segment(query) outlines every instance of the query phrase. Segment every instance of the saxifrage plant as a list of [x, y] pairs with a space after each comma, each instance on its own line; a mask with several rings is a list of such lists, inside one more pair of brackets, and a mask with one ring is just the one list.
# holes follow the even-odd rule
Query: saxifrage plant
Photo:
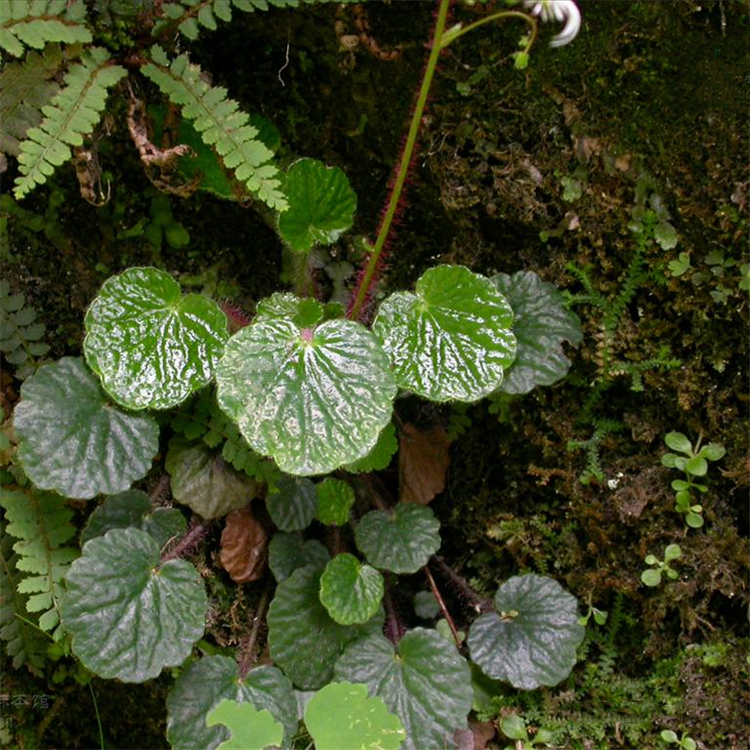
[[[26, 577], [24, 591], [45, 597], [27, 601], [27, 612], [48, 610], [38, 626], [69, 642], [76, 657], [96, 676], [142, 683], [169, 668], [182, 667], [167, 701], [167, 739], [175, 748], [292, 745], [301, 718], [319, 749], [336, 746], [336, 734], [377, 747], [443, 747], [465, 723], [472, 706], [472, 663], [490, 677], [524, 689], [556, 685], [571, 672], [583, 634], [575, 598], [551, 578], [528, 573], [501, 583], [492, 602], [474, 593], [438, 558], [440, 522], [426, 503], [393, 502], [371, 473], [388, 466], [396, 448], [393, 402], [400, 391], [435, 402], [473, 402], [498, 391], [516, 395], [563, 378], [569, 366], [561, 342], [580, 342], [580, 323], [555, 287], [529, 272], [487, 277], [460, 266], [442, 265], [424, 272], [412, 291], [396, 291], [372, 310], [372, 292], [402, 194], [439, 53], [472, 28], [494, 19], [521, 18], [531, 30], [515, 60], [524, 67], [537, 30], [534, 17], [517, 10], [500, 11], [468, 26], [446, 27], [448, 1], [440, 1], [429, 58], [391, 194], [375, 242], [361, 241], [367, 255], [348, 307], [307, 296], [310, 250], [334, 242], [351, 227], [357, 199], [343, 171], [306, 158], [295, 161], [283, 176], [267, 163], [271, 153], [223, 89], [211, 88], [184, 54], [172, 59], [157, 46], [138, 65], [193, 124], [204, 145], [214, 147], [213, 176], [233, 177], [273, 209], [279, 238], [296, 259], [296, 293], [280, 292], [260, 302], [250, 323], [232, 334], [220, 305], [203, 295], [184, 294], [170, 274], [152, 267], [131, 268], [107, 280], [86, 314], [83, 355], [44, 365], [24, 382], [12, 422], [18, 443], [13, 488], [1, 501], [11, 517], [19, 497], [36, 510], [27, 526], [8, 526], [21, 564], [29, 544], [40, 538], [39, 584]], [[77, 145], [104, 105], [104, 92], [127, 73], [96, 47], [85, 54], [20, 147], [16, 197], [22, 197], [68, 155], [59, 142]], [[205, 538], [215, 518], [225, 518], [221, 562], [237, 583], [264, 578], [265, 549], [273, 578], [258, 597], [253, 626], [236, 660], [219, 653], [191, 659], [205, 632], [209, 600], [201, 574], [185, 557]], [[50, 25], [23, 15], [18, 3], [5, 14], [2, 43], [13, 54], [46, 41], [91, 41], [76, 3]], [[429, 625], [407, 630], [392, 601], [399, 577], [424, 572], [454, 642]], [[170, 434], [165, 462], [174, 498], [195, 512], [189, 528], [179, 510], [158, 508], [132, 485], [149, 473], [165, 428]], [[459, 582], [478, 616], [463, 642], [430, 569]], [[163, 5], [166, 18], [182, 18], [181, 33], [229, 16], [230, 3], [182, 1]], [[79, 557], [62, 545], [70, 540], [63, 498], [86, 500], [108, 496], [90, 516]], [[256, 666], [260, 622], [267, 622], [271, 664]], [[574, 3], [564, 2], [567, 36], [576, 34], [580, 17]], [[327, 546], [313, 536], [314, 523], [327, 529]], [[352, 713], [374, 717], [365, 728], [350, 720]], [[23, 12], [51, 11], [52, 5], [28, 3]], [[545, 2], [531, 8], [537, 16], [553, 17]], [[264, 501], [271, 525], [254, 518]], [[298, 691], [319, 691], [304, 708]], [[371, 511], [356, 505], [357, 497], [375, 506]]]

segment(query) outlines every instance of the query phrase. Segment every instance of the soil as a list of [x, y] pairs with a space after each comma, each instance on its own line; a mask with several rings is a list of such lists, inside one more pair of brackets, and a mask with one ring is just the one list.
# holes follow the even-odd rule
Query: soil
[[[443, 58], [425, 117], [405, 208], [392, 241], [378, 293], [411, 287], [424, 270], [439, 263], [461, 264], [486, 275], [528, 269], [567, 292], [583, 326], [583, 343], [565, 350], [572, 363], [568, 378], [522, 397], [488, 399], [464, 410], [401, 398], [397, 416], [422, 428], [470, 422], [451, 442], [447, 488], [431, 505], [442, 522], [443, 557], [479, 591], [491, 596], [499, 582], [526, 570], [553, 576], [585, 603], [610, 613], [604, 626], [591, 621], [578, 668], [562, 685], [528, 694], [507, 690], [496, 711], [522, 709], [527, 720], [556, 730], [560, 748], [660, 748], [662, 728], [688, 734], [705, 750], [737, 750], [750, 746], [750, 693], [747, 688], [750, 447], [748, 425], [748, 239], [750, 61], [747, 50], [750, 7], [746, 2], [614, 3], [582, 3], [583, 29], [572, 45], [548, 49], [546, 27], [525, 71], [512, 68], [521, 24], [490, 25], [451, 46]], [[353, 235], [373, 236], [420, 79], [433, 19], [432, 2], [368, 4], [371, 33], [383, 48], [404, 47], [397, 60], [383, 60], [362, 49], [340, 50], [334, 33], [337, 9], [328, 6], [243, 15], [191, 46], [191, 57], [247, 109], [271, 120], [282, 134], [281, 162], [308, 155], [345, 170], [359, 199]], [[73, 169], [68, 165], [20, 205], [45, 220], [42, 232], [11, 210], [2, 275], [40, 311], [53, 357], [80, 354], [83, 313], [106, 277], [132, 265], [157, 263], [188, 284], [252, 310], [256, 301], [278, 289], [283, 260], [279, 240], [256, 211], [204, 194], [170, 200], [172, 215], [191, 235], [187, 247], [155, 249], [141, 238], [117, 238], [149, 213], [153, 196], [123, 124], [123, 110], [112, 107], [112, 132], [101, 156], [115, 189], [109, 205], [97, 209], [79, 198]], [[93, 693], [67, 676], [59, 687], [4, 665], [3, 694], [52, 695], [49, 719], [42, 709], [14, 711], [15, 741], [22, 747], [99, 747], [98, 727], [90, 708]], [[162, 705], [171, 680], [167, 675], [142, 687], [92, 680], [108, 748], [165, 747]], [[708, 468], [701, 529], [689, 529], [675, 510], [671, 483], [680, 473], [661, 465], [665, 434], [672, 431], [726, 447], [725, 458]], [[680, 241], [673, 249], [649, 243], [639, 269], [632, 266], [638, 238], [629, 227], [635, 207], [649, 200], [666, 211]], [[650, 589], [639, 581], [647, 554], [660, 556], [669, 543], [680, 543], [679, 578]], [[583, 298], [590, 291], [614, 304], [634, 272], [634, 287], [613, 329], [606, 331], [607, 310]], [[455, 7], [454, 20], [471, 21], [486, 8]], [[345, 237], [330, 255], [355, 260], [353, 244]], [[17, 399], [19, 382], [5, 377], [5, 405]], [[678, 276], [669, 267], [684, 252], [691, 267]], [[462, 612], [460, 596], [448, 590], [448, 605]], [[382, 479], [395, 489], [398, 471], [392, 468]]]

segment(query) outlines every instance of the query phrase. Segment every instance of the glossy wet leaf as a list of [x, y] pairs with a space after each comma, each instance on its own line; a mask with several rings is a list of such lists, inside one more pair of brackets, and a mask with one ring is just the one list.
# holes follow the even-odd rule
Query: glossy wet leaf
[[405, 731], [399, 718], [388, 710], [380, 696], [368, 697], [368, 690], [366, 685], [343, 682], [329, 684], [316, 693], [308, 703], [304, 715], [305, 725], [315, 744], [316, 750], [341, 750], [345, 748], [364, 748], [368, 750], [398, 750], [405, 738]]
[[290, 207], [279, 216], [278, 226], [280, 235], [297, 252], [307, 252], [316, 244], [331, 244], [351, 227], [357, 204], [356, 195], [352, 189], [345, 173], [337, 167], [328, 167], [315, 159], [303, 158], [292, 164], [287, 173], [284, 189]]
[[333, 558], [326, 566], [320, 578], [320, 600], [332, 618], [339, 624], [346, 625], [365, 623], [375, 615], [383, 598], [384, 592], [383, 576], [371, 566], [362, 563], [351, 554], [343, 553]]
[[227, 344], [225, 353], [217, 368], [218, 403], [227, 415], [237, 422], [243, 435], [254, 450], [275, 460], [282, 472], [298, 475], [324, 474], [366, 455], [375, 444], [382, 429], [390, 420], [396, 388], [387, 358], [374, 335], [358, 323], [340, 319], [326, 321], [313, 328], [301, 328], [290, 318], [261, 315], [254, 323], [235, 334]]
[[417, 628], [406, 633], [396, 647], [379, 632], [349, 645], [335, 666], [335, 679], [368, 685], [370, 694], [381, 698], [389, 710], [400, 718], [406, 731], [404, 750], [451, 747], [454, 730], [467, 727], [466, 717], [472, 707], [472, 691], [469, 665], [436, 631]]
[[224, 699], [252, 704], [256, 710], [268, 710], [274, 719], [283, 725], [285, 731], [284, 746], [288, 746], [290, 738], [297, 730], [296, 702], [291, 684], [278, 668], [271, 666], [260, 666], [253, 669], [244, 677], [240, 677], [237, 662], [229, 656], [212, 655], [194, 662], [180, 674], [167, 698], [167, 738], [173, 750], [215, 750], [222, 741], [229, 738], [229, 731], [223, 726], [207, 727], [206, 718], [210, 711]]
[[275, 597], [269, 609], [268, 617], [270, 654], [273, 660], [287, 674], [297, 687], [304, 689], [316, 689], [329, 682], [333, 674], [333, 665], [347, 643], [372, 630], [378, 630], [382, 621], [382, 612], [365, 625], [342, 625], [335, 622], [320, 601], [319, 596], [321, 569], [314, 566], [306, 566], [295, 571], [292, 575], [277, 586]]
[[555, 686], [569, 675], [576, 661], [576, 650], [583, 638], [586, 629], [578, 622], [577, 600], [555, 580], [534, 574], [512, 577], [498, 588], [494, 600], [496, 612], [483, 614], [472, 624], [467, 642], [472, 660], [491, 678], [510, 682], [516, 688], [529, 690], [542, 686]]
[[279, 529], [286, 532], [299, 531], [307, 528], [314, 518], [317, 508], [317, 495], [314, 483], [308, 479], [283, 475], [276, 481], [274, 491], [269, 493], [266, 499], [266, 505], [272, 520]]
[[299, 533], [287, 533], [277, 532], [273, 537], [269, 546], [269, 566], [277, 582], [281, 582], [287, 578], [297, 569], [311, 564], [320, 569], [325, 566], [330, 558], [328, 551], [322, 543], [314, 539], [304, 540]]
[[355, 537], [357, 546], [373, 566], [400, 574], [414, 573], [427, 563], [429, 559], [440, 547], [439, 522], [429, 507], [412, 504], [399, 503], [391, 512], [376, 510], [371, 511], [362, 518], [355, 529]]
[[217, 750], [262, 750], [270, 746], [279, 746], [282, 742], [284, 730], [282, 724], [278, 723], [267, 709], [259, 711], [255, 709], [253, 705], [247, 702], [240, 702], [224, 699], [207, 714], [206, 723], [209, 728], [221, 724], [228, 727], [232, 734], [231, 739], [224, 741], [218, 746]]
[[185, 532], [187, 524], [181, 512], [175, 508], [154, 507], [148, 495], [140, 490], [131, 490], [107, 497], [102, 505], [96, 508], [89, 518], [86, 526], [81, 535], [81, 545], [94, 538], [103, 535], [112, 528], [137, 528], [150, 534], [161, 548], [171, 540]]
[[417, 282], [415, 292], [395, 292], [381, 304], [373, 328], [391, 359], [399, 387], [433, 401], [475, 401], [497, 389], [502, 383], [504, 372], [513, 362], [516, 352], [516, 339], [512, 332], [513, 311], [505, 298], [486, 277], [474, 273], [465, 267], [444, 265], [428, 270]]
[[582, 339], [581, 322], [577, 315], [565, 307], [562, 295], [553, 284], [542, 281], [538, 275], [530, 271], [519, 271], [512, 276], [502, 273], [493, 276], [491, 280], [508, 301], [515, 315], [512, 329], [517, 341], [516, 357], [509, 369], [500, 387], [500, 391], [511, 394], [527, 393], [538, 385], [550, 385], [564, 378], [572, 364], [563, 351], [562, 342], [567, 341], [577, 347]]
[[388, 423], [381, 432], [375, 445], [371, 451], [364, 457], [354, 462], [345, 465], [343, 468], [350, 473], [366, 473], [385, 469], [390, 465], [391, 459], [398, 449], [398, 443], [396, 437], [395, 428], [392, 423]]
[[317, 507], [316, 518], [323, 523], [329, 525], [345, 525], [349, 519], [350, 511], [355, 499], [354, 489], [345, 481], [333, 478], [327, 478], [315, 486], [317, 497]]
[[72, 650], [88, 670], [103, 678], [116, 678], [125, 682], [142, 682], [155, 677], [166, 667], [177, 667], [188, 657], [194, 644], [203, 636], [208, 603], [201, 577], [190, 563], [176, 558], [160, 565], [160, 547], [151, 535], [138, 529], [111, 529], [106, 535], [92, 539], [84, 546], [81, 556], [72, 565], [66, 579], [67, 592], [62, 603], [62, 619], [64, 627], [72, 636]]
[[180, 404], [193, 392], [209, 383], [228, 336], [226, 316], [212, 300], [197, 294], [181, 295], [180, 285], [167, 273], [153, 268], [132, 268], [107, 280], [86, 314], [84, 348], [88, 364], [101, 378], [104, 389], [120, 404], [131, 409], [165, 409]]
[[184, 504], [206, 519], [221, 517], [248, 504], [257, 494], [257, 483], [244, 473], [237, 472], [219, 455], [210, 451], [202, 444], [191, 443], [179, 437], [175, 437], [170, 441], [165, 463], [166, 471], [170, 474], [172, 495], [176, 501]]
[[146, 475], [159, 448], [159, 428], [151, 416], [126, 413], [111, 404], [102, 390], [98, 380], [81, 359], [67, 357], [42, 368], [25, 380], [21, 388], [22, 399], [14, 410], [14, 427], [19, 440], [18, 457], [27, 475], [37, 487], [56, 491], [63, 496], [78, 499], [90, 499], [99, 494], [114, 494], [128, 489], [132, 483]]

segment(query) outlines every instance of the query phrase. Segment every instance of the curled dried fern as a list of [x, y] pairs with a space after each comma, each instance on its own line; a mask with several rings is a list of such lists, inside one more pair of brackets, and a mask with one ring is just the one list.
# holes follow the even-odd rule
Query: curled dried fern
[[44, 631], [53, 632], [53, 637], [56, 641], [62, 634], [59, 615], [59, 600], [64, 591], [62, 582], [72, 562], [78, 555], [78, 550], [63, 545], [74, 537], [75, 529], [71, 522], [73, 512], [67, 507], [65, 499], [52, 493], [25, 488], [21, 490], [4, 490], [0, 498], [0, 503], [6, 512], [6, 533], [19, 540], [13, 546], [13, 551], [19, 556], [14, 566], [18, 572], [28, 574], [21, 579], [16, 588], [18, 593], [30, 595], [25, 606], [29, 613], [40, 613], [37, 626]]
[[226, 89], [209, 85], [201, 76], [201, 69], [196, 65], [191, 64], [185, 54], [179, 56], [170, 63], [164, 51], [155, 45], [151, 51], [152, 61], [142, 68], [142, 72], [158, 86], [173, 103], [181, 106], [183, 117], [192, 121], [195, 130], [199, 132], [204, 143], [214, 148], [222, 159], [226, 167], [233, 170], [237, 179], [246, 185], [247, 189], [270, 207], [282, 211], [288, 207], [285, 197], [281, 191], [277, 168], [269, 162], [274, 154], [258, 138], [258, 130], [249, 124], [247, 114], [239, 109], [238, 103], [227, 97]]
[[25, 304], [24, 294], [11, 295], [7, 280], [0, 280], [0, 351], [4, 356], [5, 360], [16, 367], [16, 374], [19, 379], [24, 379], [35, 371], [38, 366], [37, 358], [43, 357], [51, 348], [40, 340], [45, 332], [45, 325], [37, 320], [37, 311], [32, 307]]
[[20, 175], [16, 180], [14, 190], [15, 198], [20, 199], [38, 184], [43, 184], [56, 168], [71, 157], [71, 147], [83, 144], [83, 136], [91, 131], [97, 123], [106, 103], [107, 89], [119, 81], [126, 73], [125, 68], [111, 63], [105, 50], [93, 47], [83, 56], [81, 64], [74, 65], [65, 76], [64, 86], [44, 110], [45, 118], [39, 127], [30, 128], [26, 133], [27, 139], [21, 142], [18, 160]]
[[26, 47], [41, 49], [49, 42], [84, 43], [93, 41], [91, 33], [85, 24], [86, 8], [83, 0], [1, 0], [0, 5], [0, 46], [10, 54], [17, 57], [23, 55]]

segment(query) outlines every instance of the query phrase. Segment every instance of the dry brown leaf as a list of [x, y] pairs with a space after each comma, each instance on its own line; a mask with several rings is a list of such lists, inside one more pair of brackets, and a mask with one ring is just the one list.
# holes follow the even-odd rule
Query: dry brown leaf
[[436, 426], [426, 431], [421, 431], [412, 425], [407, 423], [402, 432], [400, 438], [399, 462], [400, 484], [400, 501], [426, 505], [445, 488], [446, 471], [450, 463], [449, 446], [445, 430], [442, 426]]
[[489, 742], [495, 735], [495, 729], [492, 721], [480, 722], [470, 721], [468, 729], [462, 730], [456, 730], [454, 734], [454, 740], [458, 750], [484, 750]]
[[262, 576], [266, 561], [267, 543], [267, 535], [261, 524], [253, 517], [250, 505], [242, 509], [231, 512], [226, 517], [224, 530], [222, 532], [220, 558], [221, 564], [235, 582], [242, 583], [256, 580]]

